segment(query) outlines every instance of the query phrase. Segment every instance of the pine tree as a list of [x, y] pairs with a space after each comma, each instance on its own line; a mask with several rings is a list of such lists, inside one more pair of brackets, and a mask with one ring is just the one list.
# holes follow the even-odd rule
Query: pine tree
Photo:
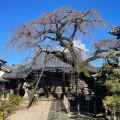
[[120, 75], [119, 62], [118, 58], [115, 54], [115, 51], [111, 50], [110, 51], [102, 56], [103, 57], [105, 58], [105, 63], [103, 65], [101, 75], [105, 76], [104, 77], [103, 80], [104, 78], [103, 82], [104, 80], [103, 84], [106, 88], [107, 92], [106, 90], [106, 95], [103, 99], [102, 101], [103, 103], [104, 108], [112, 113], [114, 112], [115, 113], [113, 114], [118, 113], [120, 112]]

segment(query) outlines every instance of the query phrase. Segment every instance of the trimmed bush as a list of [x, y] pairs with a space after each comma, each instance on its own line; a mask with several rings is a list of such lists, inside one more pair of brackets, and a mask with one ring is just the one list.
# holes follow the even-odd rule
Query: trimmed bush
[[[7, 117], [10, 112], [14, 111], [13, 108], [18, 105], [21, 101], [22, 100], [21, 96], [17, 95], [10, 95], [9, 97], [9, 101], [2, 101], [1, 105], [0, 106], [0, 120], [2, 120]], [[3, 113], [3, 114], [2, 115], [2, 113]]]
[[3, 120], [3, 117], [1, 111], [0, 114], [0, 120]]
[[9, 96], [9, 103], [13, 104], [14, 105], [18, 105], [21, 101], [22, 100], [21, 96], [17, 95], [13, 95], [15, 94]]

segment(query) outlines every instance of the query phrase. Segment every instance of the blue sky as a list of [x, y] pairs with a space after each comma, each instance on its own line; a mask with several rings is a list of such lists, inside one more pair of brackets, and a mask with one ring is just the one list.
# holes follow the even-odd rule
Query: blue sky
[[[22, 24], [24, 24], [35, 19], [46, 12], [51, 12], [58, 8], [66, 6], [70, 6], [79, 11], [83, 11], [90, 8], [94, 8], [101, 16], [104, 20], [111, 23], [116, 26], [119, 25], [120, 25], [120, 19], [119, 10], [120, 0], [0, 0], [0, 43], [0, 56], [8, 62], [8, 64], [14, 64], [21, 63], [21, 62], [24, 57], [14, 51], [7, 51], [7, 53], [5, 54], [3, 54], [4, 48], [4, 46], [8, 39], [9, 39], [10, 31], [16, 27]], [[115, 37], [113, 36], [108, 34], [107, 32], [108, 28], [107, 30], [106, 28], [104, 32], [98, 32], [96, 35], [94, 40], [92, 41], [86, 41], [82, 40], [82, 43], [85, 44], [87, 49], [90, 50], [93, 43], [100, 39], [105, 39]]]

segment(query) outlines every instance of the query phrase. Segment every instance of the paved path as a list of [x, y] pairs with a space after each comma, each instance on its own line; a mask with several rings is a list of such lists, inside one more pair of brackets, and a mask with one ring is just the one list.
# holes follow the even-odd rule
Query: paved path
[[51, 102], [53, 101], [38, 101], [37, 105], [34, 105], [27, 110], [21, 110], [17, 111], [13, 114], [11, 115], [7, 118], [4, 120], [47, 120], [49, 112], [51, 106]]
[[45, 100], [38, 101], [37, 105], [34, 105], [27, 110], [21, 110], [17, 111], [11, 115], [7, 118], [4, 120], [92, 120], [94, 119], [84, 118], [86, 119], [80, 118], [79, 118], [75, 115], [76, 116], [72, 115], [72, 118], [69, 118], [63, 106], [62, 100], [58, 99], [56, 99], [51, 101]]
[[48, 117], [48, 119], [46, 120], [68, 120], [68, 117], [64, 109], [63, 105], [62, 100], [58, 100], [60, 99], [56, 100], [53, 100], [51, 106], [50, 111]]
[[[66, 113], [64, 108], [63, 105], [62, 100], [58, 99], [54, 100], [53, 99], [50, 110], [48, 117], [48, 119], [46, 120], [83, 120], [83, 118], [78, 118], [76, 115], [71, 118], [68, 117], [67, 113]], [[89, 119], [84, 119], [87, 120]]]

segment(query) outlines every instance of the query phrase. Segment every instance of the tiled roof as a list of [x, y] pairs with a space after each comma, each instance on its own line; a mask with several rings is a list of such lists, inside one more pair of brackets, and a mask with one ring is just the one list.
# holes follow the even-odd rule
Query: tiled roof
[[4, 59], [0, 58], [0, 62], [4, 63], [3, 64], [7, 63]]
[[25, 70], [13, 70], [13, 71], [9, 73], [5, 73], [2, 77], [5, 79], [17, 79], [24, 78], [22, 79], [27, 78], [27, 76], [33, 71], [31, 69], [27, 69]]
[[116, 36], [120, 36], [120, 26], [116, 26], [118, 27], [113, 27], [111, 31], [108, 31], [108, 33], [109, 33]]
[[[49, 71], [53, 72], [54, 70], [54, 72], [59, 71], [70, 72], [68, 71], [72, 70], [72, 66], [62, 61], [57, 57], [56, 57], [52, 54], [48, 54], [48, 55], [44, 52], [40, 52], [42, 53], [38, 54], [38, 50], [37, 53], [35, 53], [34, 57], [31, 62], [29, 62], [25, 64], [19, 64], [10, 66], [4, 65], [3, 64], [3, 68], [7, 68], [4, 70], [7, 70], [5, 74], [4, 73], [3, 78], [8, 79], [22, 78], [26, 78], [33, 70], [43, 70], [41, 69], [45, 66], [44, 65], [46, 59], [46, 55], [47, 56], [47, 60], [46, 64], [45, 71]], [[86, 65], [85, 68], [85, 70], [89, 71], [87, 72], [91, 72], [95, 73], [99, 71], [101, 69], [88, 65]], [[35, 56], [38, 55], [37, 57]]]

